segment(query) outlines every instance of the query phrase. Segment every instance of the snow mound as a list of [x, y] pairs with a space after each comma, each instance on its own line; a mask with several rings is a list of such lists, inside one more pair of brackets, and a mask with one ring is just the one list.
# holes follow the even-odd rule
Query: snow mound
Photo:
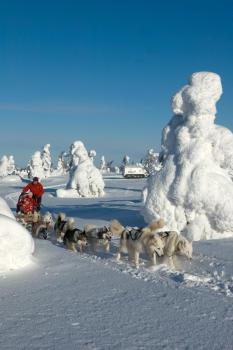
[[4, 199], [0, 197], [0, 214], [1, 214], [8, 217], [12, 219], [16, 219], [15, 218], [12, 212], [7, 203]]
[[29, 232], [21, 225], [16, 221], [13, 214], [5, 201], [0, 197], [0, 273], [2, 273], [14, 269], [18, 269], [28, 265], [31, 261], [32, 254], [34, 250], [34, 242]]
[[31, 236], [27, 230], [16, 221], [4, 215], [0, 214], [0, 269], [0, 273], [8, 271], [14, 269], [18, 269], [24, 267], [30, 263], [31, 261], [32, 254], [34, 250], [34, 242]]
[[191, 240], [218, 238], [233, 236], [233, 135], [230, 130], [214, 124], [216, 109], [216, 104], [222, 93], [221, 79], [217, 74], [208, 72], [199, 72], [192, 75], [188, 85], [184, 86], [173, 98], [172, 105], [174, 115], [163, 131], [160, 159], [163, 165], [161, 170], [149, 178], [145, 203], [144, 216], [147, 222], [161, 217], [166, 220], [168, 229], [183, 231], [184, 235]]

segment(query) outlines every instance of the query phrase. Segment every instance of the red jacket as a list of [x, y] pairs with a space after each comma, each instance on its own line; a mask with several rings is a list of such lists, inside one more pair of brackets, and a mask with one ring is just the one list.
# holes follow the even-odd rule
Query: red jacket
[[22, 193], [24, 193], [30, 191], [37, 197], [41, 197], [44, 193], [44, 189], [41, 183], [37, 182], [39, 183], [34, 184], [36, 183], [30, 183], [25, 187], [23, 189]]

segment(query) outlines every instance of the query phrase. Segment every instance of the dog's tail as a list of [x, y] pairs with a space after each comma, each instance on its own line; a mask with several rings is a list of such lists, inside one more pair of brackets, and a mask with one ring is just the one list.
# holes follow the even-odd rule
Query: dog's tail
[[120, 236], [124, 230], [125, 229], [118, 220], [113, 220], [110, 225], [110, 230], [113, 235], [117, 235]]
[[142, 229], [143, 233], [151, 233], [155, 231], [164, 227], [165, 225], [165, 221], [162, 219], [158, 219], [160, 220], [154, 221], [149, 225], [146, 227]]

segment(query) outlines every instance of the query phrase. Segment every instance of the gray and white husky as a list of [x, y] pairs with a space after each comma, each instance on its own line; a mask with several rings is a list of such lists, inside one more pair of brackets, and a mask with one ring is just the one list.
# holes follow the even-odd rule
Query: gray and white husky
[[106, 226], [102, 227], [95, 227], [97, 226], [90, 224], [88, 224], [84, 226], [84, 231], [86, 235], [88, 242], [90, 245], [92, 250], [95, 251], [97, 247], [97, 246], [101, 244], [106, 252], [109, 252], [110, 248], [110, 243], [112, 236], [112, 234], [109, 227]]
[[164, 257], [166, 261], [171, 268], [175, 267], [174, 261], [174, 257], [177, 256], [184, 256], [189, 259], [191, 260], [192, 258], [192, 242], [190, 242], [183, 236], [174, 231], [167, 231], [163, 232], [158, 232], [158, 234], [162, 240], [164, 244]]
[[120, 236], [120, 246], [117, 255], [117, 260], [121, 260], [121, 253], [128, 253], [129, 257], [134, 263], [137, 268], [139, 265], [139, 261], [140, 253], [146, 252], [152, 265], [156, 265], [156, 256], [163, 256], [164, 242], [161, 238], [156, 232], [156, 231], [164, 226], [164, 222], [161, 218], [159, 221], [153, 222], [148, 226], [140, 229], [138, 228], [126, 228], [119, 223], [119, 221], [115, 220], [111, 223], [111, 229], [112, 233]]

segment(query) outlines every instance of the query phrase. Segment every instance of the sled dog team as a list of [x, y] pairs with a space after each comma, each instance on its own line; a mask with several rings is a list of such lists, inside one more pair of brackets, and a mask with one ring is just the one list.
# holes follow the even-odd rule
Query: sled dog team
[[54, 228], [58, 241], [63, 242], [67, 249], [77, 252], [77, 246], [81, 252], [85, 246], [90, 245], [93, 250], [95, 250], [98, 244], [104, 245], [105, 251], [110, 251], [110, 242], [113, 235], [120, 237], [120, 243], [117, 254], [117, 260], [120, 260], [122, 253], [128, 253], [129, 258], [138, 268], [140, 255], [143, 251], [147, 255], [152, 265], [156, 265], [157, 257], [167, 258], [170, 266], [174, 267], [173, 258], [177, 255], [181, 255], [191, 259], [192, 257], [192, 243], [187, 240], [186, 238], [174, 231], [160, 231], [166, 225], [163, 219], [158, 220], [143, 228], [135, 228], [122, 226], [119, 221], [115, 220], [111, 222], [109, 227], [97, 227], [94, 225], [85, 225], [83, 230], [78, 229], [73, 218], [67, 218], [64, 213], [60, 213], [57, 218]]

